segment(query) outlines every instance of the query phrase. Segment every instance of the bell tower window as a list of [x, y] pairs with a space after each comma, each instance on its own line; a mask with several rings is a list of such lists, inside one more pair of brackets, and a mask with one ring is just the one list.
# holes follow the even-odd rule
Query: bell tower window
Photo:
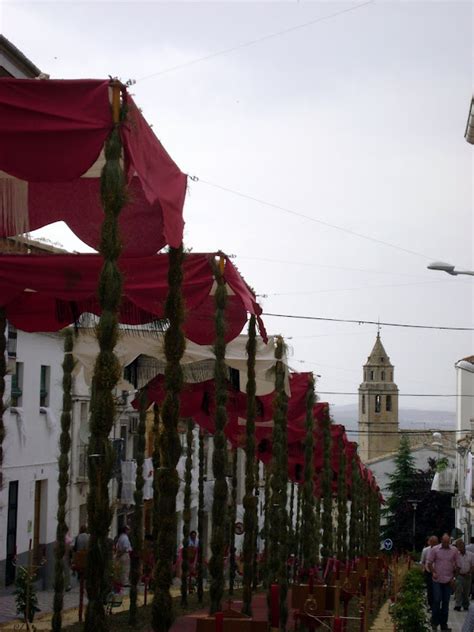
[[386, 411], [391, 411], [392, 409], [392, 399], [391, 395], [387, 395], [386, 398]]
[[385, 371], [381, 371], [381, 381], [384, 381], [385, 379]]
[[365, 394], [363, 394], [362, 397], [362, 414], [365, 414], [366, 412], [366, 407]]
[[381, 397], [380, 395], [376, 395], [375, 398], [375, 413], [380, 413], [381, 411]]
[[374, 379], [374, 372], [372, 369], [370, 372], [370, 380], [373, 381]]

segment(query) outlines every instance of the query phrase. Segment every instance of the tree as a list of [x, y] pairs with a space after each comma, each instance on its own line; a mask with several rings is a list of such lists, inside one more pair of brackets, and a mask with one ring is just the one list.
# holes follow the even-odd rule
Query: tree
[[413, 510], [408, 500], [417, 500], [420, 496], [420, 491], [416, 487], [416, 482], [418, 478], [410, 448], [409, 441], [406, 435], [402, 435], [400, 441], [398, 452], [395, 458], [395, 471], [388, 476], [390, 481], [387, 487], [387, 503], [383, 513], [386, 519], [386, 523], [383, 528], [383, 537], [393, 540], [395, 550], [407, 550], [412, 548], [413, 518]]

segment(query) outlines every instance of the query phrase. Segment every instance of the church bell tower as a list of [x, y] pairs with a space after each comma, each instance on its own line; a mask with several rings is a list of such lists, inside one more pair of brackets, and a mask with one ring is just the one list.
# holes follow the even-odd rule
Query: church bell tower
[[361, 460], [365, 462], [371, 459], [381, 457], [386, 454], [396, 452], [399, 444], [398, 407], [398, 388], [394, 381], [394, 369], [380, 339], [380, 332], [378, 332], [374, 346], [363, 369], [363, 381], [359, 388], [359, 452]]

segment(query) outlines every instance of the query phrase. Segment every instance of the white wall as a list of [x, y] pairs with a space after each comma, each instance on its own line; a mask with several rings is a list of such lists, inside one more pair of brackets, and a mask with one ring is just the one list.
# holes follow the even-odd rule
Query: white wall
[[[17, 361], [23, 363], [22, 403], [24, 430], [24, 440], [19, 429], [19, 418], [7, 407], [4, 416], [6, 435], [4, 443], [4, 485], [0, 493], [0, 561], [6, 558], [6, 541], [9, 481], [18, 481], [17, 554], [21, 555], [27, 551], [34, 532], [34, 511], [35, 481], [43, 481], [41, 514], [40, 543], [46, 545], [54, 543], [56, 533], [57, 485], [58, 471], [57, 467], [60, 414], [62, 405], [62, 377], [63, 341], [61, 335], [37, 334], [29, 334], [18, 331], [17, 344]], [[41, 365], [50, 366], [49, 395], [49, 406], [54, 417], [53, 427], [48, 427], [46, 415], [40, 413], [40, 383]], [[11, 394], [11, 376], [6, 377], [5, 405], [9, 406]], [[4, 577], [0, 576], [0, 584], [4, 582]]]

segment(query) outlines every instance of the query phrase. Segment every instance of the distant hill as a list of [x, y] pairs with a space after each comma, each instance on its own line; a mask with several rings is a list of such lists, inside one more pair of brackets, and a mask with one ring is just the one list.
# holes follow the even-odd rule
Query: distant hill
[[[431, 428], [453, 428], [455, 425], [456, 416], [455, 412], [449, 411], [438, 411], [414, 409], [399, 409], [399, 423], [402, 428], [411, 428], [416, 429]], [[332, 405], [331, 412], [335, 423], [339, 423], [351, 430], [357, 430], [358, 418], [358, 404], [350, 404], [348, 405]]]

